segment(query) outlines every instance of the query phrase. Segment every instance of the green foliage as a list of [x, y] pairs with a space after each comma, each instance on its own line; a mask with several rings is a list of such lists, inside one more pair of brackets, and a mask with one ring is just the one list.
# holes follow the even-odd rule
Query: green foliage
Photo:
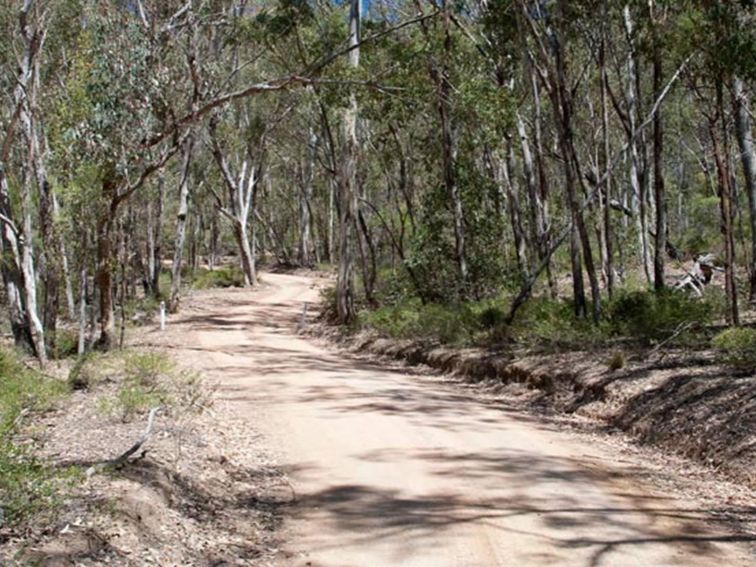
[[575, 316], [572, 302], [545, 298], [533, 298], [520, 309], [508, 332], [511, 337], [516, 343], [529, 347], [537, 346], [541, 348], [552, 349], [584, 348], [596, 345], [604, 340], [608, 334], [606, 323], [596, 326], [591, 321]]
[[417, 278], [420, 296], [430, 302], [451, 303], [470, 298], [489, 298], [512, 286], [517, 279], [513, 269], [514, 263], [505, 255], [502, 245], [502, 226], [499, 211], [499, 196], [495, 185], [478, 170], [473, 163], [462, 158], [456, 168], [457, 182], [463, 203], [465, 219], [465, 250], [468, 269], [468, 280], [462, 283], [459, 275], [455, 244], [454, 225], [448, 194], [441, 185], [426, 195], [422, 211], [423, 216], [413, 235], [410, 249], [406, 262]]
[[196, 289], [218, 288], [239, 287], [243, 287], [244, 283], [244, 276], [242, 271], [239, 267], [235, 266], [228, 266], [218, 267], [212, 270], [201, 269], [196, 275], [192, 285]]
[[[722, 298], [717, 294], [709, 294], [701, 300], [682, 293], [670, 291], [658, 292], [645, 290], [620, 292], [614, 300], [605, 304], [604, 317], [597, 326], [589, 319], [575, 317], [572, 302], [539, 297], [533, 298], [521, 307], [510, 326], [505, 323], [511, 300], [507, 295], [486, 300], [444, 304], [434, 303], [423, 304], [417, 299], [402, 299], [393, 304], [359, 314], [359, 327], [374, 329], [392, 338], [431, 340], [445, 344], [491, 346], [514, 344], [530, 348], [551, 350], [580, 349], [603, 346], [611, 339], [618, 337], [647, 343], [667, 339], [674, 336], [678, 344], [700, 336], [701, 330], [723, 311]], [[613, 356], [608, 363], [610, 369], [620, 363], [619, 358]]]
[[24, 366], [13, 352], [6, 349], [0, 349], [0, 438], [5, 438], [14, 432], [21, 413], [38, 412], [47, 409], [66, 391], [62, 383], [48, 378]]
[[11, 351], [0, 349], [0, 509], [3, 519], [0, 519], [0, 527], [4, 524], [13, 526], [23, 522], [36, 515], [45, 512], [52, 512], [59, 501], [63, 481], [72, 478], [76, 473], [75, 469], [53, 470], [37, 459], [31, 453], [32, 445], [16, 443], [16, 436], [25, 421], [50, 408], [65, 392], [64, 384], [25, 367]]
[[64, 469], [52, 469], [33, 456], [25, 449], [3, 440], [0, 444], [0, 509], [2, 513], [0, 520], [0, 528], [4, 525], [15, 526], [25, 522], [33, 517], [37, 518], [43, 514], [51, 515], [62, 502], [64, 489], [80, 478], [80, 471], [75, 467], [68, 467]]
[[116, 387], [112, 394], [101, 397], [99, 401], [100, 411], [124, 422], [133, 420], [141, 416], [154, 407], [160, 407], [168, 411], [199, 411], [210, 403], [209, 391], [203, 386], [201, 375], [196, 372], [179, 370], [170, 358], [161, 352], [153, 351], [136, 351], [126, 353], [116, 361], [111, 355], [115, 375]]
[[470, 342], [475, 331], [479, 328], [477, 316], [470, 306], [463, 304], [448, 306], [437, 304], [422, 305], [418, 300], [410, 300], [399, 304], [361, 313], [359, 317], [359, 326], [373, 328], [390, 337], [405, 339], [422, 339], [435, 341], [445, 344], [465, 344]]
[[718, 350], [722, 359], [726, 362], [738, 367], [751, 369], [756, 367], [756, 329], [750, 328], [732, 328], [724, 331], [715, 336], [712, 341], [712, 346]]
[[621, 293], [607, 306], [607, 315], [613, 334], [635, 338], [645, 341], [660, 340], [668, 337], [674, 333], [682, 331], [684, 327], [697, 328], [710, 324], [715, 314], [715, 304], [712, 300], [694, 298], [687, 294], [669, 290], [659, 292], [641, 291]]

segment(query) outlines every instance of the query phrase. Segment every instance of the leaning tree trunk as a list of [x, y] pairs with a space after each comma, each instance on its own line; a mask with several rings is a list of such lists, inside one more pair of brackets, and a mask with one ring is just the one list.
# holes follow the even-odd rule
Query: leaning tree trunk
[[31, 329], [24, 301], [24, 286], [21, 268], [21, 256], [19, 248], [19, 235], [13, 217], [8, 183], [5, 171], [4, 165], [0, 162], [0, 215], [2, 215], [2, 223], [0, 229], [0, 242], [4, 261], [0, 264], [6, 292], [11, 328], [16, 346], [36, 354], [34, 341], [32, 340]]
[[756, 302], [756, 152], [754, 148], [752, 125], [750, 118], [749, 101], [741, 79], [734, 76], [732, 83], [732, 93], [736, 136], [741, 159], [749, 208], [749, 217], [751, 232], [750, 285], [749, 299], [751, 303]]
[[37, 274], [35, 270], [32, 243], [34, 237], [32, 223], [31, 186], [24, 184], [22, 198], [22, 214], [23, 218], [22, 227], [21, 259], [21, 268], [25, 293], [25, 306], [30, 327], [32, 340], [34, 344], [36, 355], [42, 365], [47, 362], [47, 351], [43, 324], [38, 315], [37, 304], [37, 290], [36, 286]]

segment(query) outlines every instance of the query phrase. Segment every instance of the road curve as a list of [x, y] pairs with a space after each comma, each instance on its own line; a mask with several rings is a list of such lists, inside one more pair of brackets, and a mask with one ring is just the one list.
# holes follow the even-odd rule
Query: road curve
[[642, 484], [642, 469], [575, 435], [563, 432], [527, 414], [497, 407], [449, 385], [382, 368], [319, 345], [295, 333], [303, 302], [318, 300], [313, 280], [302, 276], [265, 274], [263, 289], [215, 294], [212, 301], [194, 301], [177, 322], [187, 330], [192, 362], [220, 383], [218, 395], [266, 436], [281, 457], [298, 497], [285, 526], [287, 544], [279, 565], [323, 567], [492, 567], [496, 566], [637, 567], [753, 567], [754, 558], [742, 543], [754, 538], [724, 533], [707, 521], [705, 510], [657, 493]]

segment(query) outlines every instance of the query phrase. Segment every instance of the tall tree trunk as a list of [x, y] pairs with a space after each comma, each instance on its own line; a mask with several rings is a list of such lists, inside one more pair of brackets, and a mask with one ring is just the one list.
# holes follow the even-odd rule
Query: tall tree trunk
[[[356, 235], [354, 229], [357, 211], [357, 157], [359, 149], [359, 143], [357, 135], [357, 117], [358, 111], [356, 95], [352, 92], [350, 106], [345, 113], [344, 123], [346, 144], [345, 153], [339, 187], [340, 228], [339, 241], [339, 268], [337, 276], [336, 297], [338, 321], [342, 324], [350, 323], [355, 318], [353, 269], [354, 257], [354, 239]], [[349, 56], [349, 65], [353, 68], [359, 67], [361, 53], [359, 48], [362, 4], [360, 0], [350, 0], [349, 28], [350, 32], [349, 42], [351, 49]]]
[[[653, 159], [654, 181], [654, 196], [656, 211], [656, 230], [654, 248], [654, 288], [659, 291], [665, 287], [664, 275], [665, 261], [664, 257], [667, 247], [667, 211], [665, 195], [665, 187], [663, 167], [663, 128], [661, 104], [653, 117]], [[652, 0], [650, 6], [653, 31], [653, 83], [654, 97], [659, 97], [662, 87], [662, 56], [655, 15], [653, 14], [654, 6]]]
[[311, 251], [312, 247], [311, 239], [312, 227], [310, 207], [310, 203], [312, 198], [313, 182], [313, 176], [315, 164], [317, 138], [311, 128], [305, 164], [302, 169], [302, 180], [299, 199], [299, 243], [298, 258], [300, 266], [312, 267]]
[[[585, 299], [582, 281], [582, 270], [575, 252], [577, 238], [582, 249], [582, 254], [591, 288], [592, 302], [592, 313], [595, 323], [600, 319], [601, 302], [598, 278], [595, 270], [589, 237], [577, 193], [576, 183], [581, 183], [578, 158], [574, 143], [572, 97], [567, 81], [567, 63], [564, 57], [566, 50], [564, 43], [567, 34], [560, 31], [559, 36], [555, 41], [554, 53], [556, 70], [556, 83], [553, 87], [555, 94], [554, 112], [558, 127], [558, 138], [563, 158], [565, 182], [572, 220], [576, 234], [573, 238], [573, 275], [575, 311], [578, 316], [585, 314]], [[558, 5], [560, 13], [560, 24], [565, 24], [569, 10], [566, 0], [560, 0]]]
[[86, 351], [86, 332], [88, 320], [87, 313], [87, 285], [88, 273], [85, 265], [83, 265], [80, 273], [79, 292], [79, 299], [80, 303], [79, 308], [79, 324], [78, 345], [77, 352], [79, 356], [83, 355]]
[[335, 179], [331, 179], [329, 184], [328, 199], [328, 213], [327, 240], [326, 245], [327, 249], [328, 261], [332, 264], [336, 262], [335, 236], [334, 238], [335, 229], [336, 207], [337, 182]]
[[186, 236], [186, 229], [189, 201], [189, 172], [191, 163], [193, 144], [193, 140], [191, 137], [186, 140], [183, 150], [184, 157], [179, 188], [179, 206], [177, 214], [175, 246], [172, 268], [172, 275], [171, 292], [169, 302], [169, 310], [172, 314], [178, 311], [180, 295], [181, 277], [181, 272], [183, 260], [183, 252]]
[[717, 173], [717, 179], [720, 203], [721, 227], [724, 242], [725, 256], [725, 289], [728, 301], [727, 322], [732, 325], [739, 325], [739, 315], [737, 289], [735, 275], [735, 255], [733, 194], [731, 182], [729, 155], [729, 146], [722, 81], [717, 81], [715, 88], [716, 92], [716, 114], [709, 118], [709, 127]]
[[463, 296], [467, 293], [468, 268], [466, 254], [464, 216], [462, 200], [455, 173], [455, 165], [457, 149], [454, 128], [452, 123], [451, 108], [452, 86], [450, 80], [450, 59], [452, 55], [451, 20], [451, 8], [448, 0], [443, 0], [444, 49], [442, 62], [434, 71], [437, 86], [438, 108], [441, 123], [443, 174], [446, 190], [451, 201], [454, 226], [455, 246], [455, 251], [461, 287]]
[[638, 147], [638, 142], [631, 136], [638, 126], [639, 83], [637, 65], [634, 24], [630, 11], [630, 5], [626, 4], [623, 11], [626, 35], [630, 48], [627, 60], [627, 85], [626, 94], [628, 102], [628, 111], [630, 146], [630, 179], [637, 210], [636, 220], [641, 259], [647, 282], [652, 282], [652, 263], [648, 239], [646, 179], [644, 160]]
[[99, 336], [96, 343], [97, 348], [108, 351], [114, 344], [114, 336], [115, 328], [113, 306], [113, 230], [117, 212], [118, 178], [116, 177], [115, 166], [111, 165], [105, 168], [102, 184], [102, 207], [96, 223], [96, 258], [97, 270], [95, 278], [95, 282], [99, 303]]
[[211, 211], [210, 228], [210, 239], [208, 249], [208, 266], [211, 271], [214, 270], [216, 265], [219, 251], [220, 230], [219, 228], [218, 215], [215, 211]]
[[[67, 246], [63, 238], [59, 237], [58, 242], [62, 268], [68, 312], [69, 321], [75, 321], [77, 317], [74, 287], [68, 256]], [[53, 198], [54, 213], [55, 217], [59, 217], [59, 206], [54, 193]]]
[[506, 145], [506, 154], [498, 159], [499, 178], [498, 183], [500, 188], [501, 197], [507, 205], [507, 209], [510, 219], [514, 241], [518, 270], [523, 282], [527, 281], [529, 273], [529, 264], [526, 250], [527, 244], [522, 224], [519, 192], [514, 172], [515, 163], [513, 146], [511, 140], [507, 138]]
[[517, 113], [517, 129], [520, 140], [520, 144], [523, 160], [523, 171], [527, 189], [529, 204], [531, 232], [530, 239], [535, 248], [536, 256], [539, 261], [545, 257], [546, 250], [544, 245], [546, 237], [546, 228], [544, 220], [544, 207], [538, 187], [536, 179], [533, 159], [530, 144], [522, 117]]
[[37, 357], [42, 365], [47, 362], [47, 351], [43, 324], [38, 315], [36, 282], [37, 276], [34, 265], [34, 258], [32, 244], [34, 236], [32, 226], [31, 189], [26, 182], [22, 197], [22, 214], [23, 218], [22, 227], [23, 244], [21, 248], [21, 268], [25, 291], [25, 305], [30, 326], [32, 339]]
[[[611, 163], [611, 153], [609, 123], [609, 112], [607, 99], [608, 81], [606, 63], [605, 29], [600, 46], [599, 60], [600, 70], [601, 94], [602, 131], [603, 142], [600, 154], [601, 168], [605, 171], [606, 179], [602, 193], [602, 203], [601, 207], [603, 214], [602, 222], [604, 247], [604, 269], [606, 276], [606, 285], [608, 296], [612, 298], [614, 287], [613, 238], [611, 219], [611, 175], [610, 171]], [[607, 20], [605, 3], [604, 8], [604, 22]]]
[[162, 176], [158, 181], [158, 197], [154, 214], [153, 232], [150, 250], [150, 278], [151, 282], [150, 286], [153, 297], [157, 298], [161, 298], [160, 279], [160, 274], [162, 270], [162, 249], [163, 239], [162, 235], [163, 217], [165, 194], [165, 184]]
[[732, 83], [732, 93], [736, 135], [744, 176], [746, 193], [748, 198], [750, 227], [751, 231], [750, 283], [749, 298], [751, 303], [756, 302], [756, 151], [754, 147], [752, 126], [749, 111], [749, 100], [742, 81], [739, 77], [734, 77]]
[[[533, 131], [535, 150], [535, 158], [538, 174], [538, 184], [540, 200], [543, 208], [542, 213], [544, 232], [542, 245], [545, 255], [550, 247], [550, 234], [548, 229], [550, 224], [549, 211], [549, 187], [547, 175], [545, 170], [542, 128], [542, 116], [540, 88], [535, 70], [531, 61], [529, 66], [533, 100]], [[553, 272], [551, 256], [545, 256], [546, 264], [545, 268], [551, 297], [555, 300], [558, 296], [558, 285]]]

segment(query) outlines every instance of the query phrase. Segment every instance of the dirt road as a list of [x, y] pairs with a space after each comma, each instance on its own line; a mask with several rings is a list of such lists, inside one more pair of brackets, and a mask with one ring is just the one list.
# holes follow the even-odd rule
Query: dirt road
[[556, 566], [565, 567], [654, 566], [754, 566], [754, 558], [742, 544], [754, 538], [720, 532], [706, 521], [706, 511], [657, 493], [642, 484], [643, 469], [569, 433], [558, 431], [534, 417], [484, 402], [452, 386], [376, 366], [326, 348], [295, 334], [302, 302], [318, 299], [310, 278], [267, 273], [263, 290], [216, 293], [192, 302], [179, 320], [170, 322], [187, 330], [185, 353], [192, 363], [220, 383], [219, 396], [253, 423], [282, 454], [282, 460], [298, 496], [285, 527], [287, 547], [281, 555], [280, 565], [338, 567], [426, 566], [431, 567]]

